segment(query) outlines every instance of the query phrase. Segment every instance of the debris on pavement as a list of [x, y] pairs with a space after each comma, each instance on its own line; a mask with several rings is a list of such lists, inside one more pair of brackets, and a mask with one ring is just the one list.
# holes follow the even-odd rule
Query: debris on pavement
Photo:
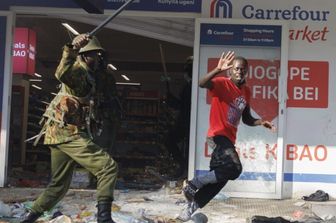
[[310, 204], [310, 208], [315, 216], [316, 216], [324, 220], [335, 219], [336, 217], [336, 201], [329, 201], [325, 202], [309, 202]]
[[[297, 203], [302, 201], [296, 199], [284, 200], [251, 199], [241, 198], [233, 198], [221, 195], [216, 199], [212, 200], [207, 206], [197, 211], [194, 218], [187, 223], [204, 222], [206, 218], [209, 223], [244, 223], [253, 216], [265, 216], [275, 218], [278, 216], [290, 222], [310, 223], [314, 223], [312, 217], [314, 216], [309, 206]], [[112, 217], [116, 222], [121, 223], [179, 223], [176, 219], [178, 214], [186, 203], [182, 194], [176, 190], [182, 182], [178, 181], [175, 188], [170, 188], [169, 183], [162, 186], [160, 190], [152, 191], [144, 190], [124, 189], [115, 191], [115, 200], [111, 208]], [[61, 221], [75, 223], [96, 223], [96, 190], [82, 189], [71, 189], [57, 206], [50, 213], [46, 213], [38, 220], [42, 223], [52, 222], [57, 223]], [[33, 201], [27, 201], [23, 202], [2, 202], [0, 206], [5, 207], [9, 214], [9, 206], [11, 213], [4, 217], [0, 217], [0, 221], [9, 222], [13, 222], [25, 213], [25, 208], [30, 207]], [[14, 188], [0, 188], [0, 202], [4, 199], [11, 200], [40, 194], [44, 189]], [[315, 218], [315, 223], [336, 223], [329, 219]], [[329, 202], [323, 202], [324, 205]]]
[[304, 201], [299, 201], [297, 202], [293, 205], [300, 207], [304, 207], [306, 204], [306, 202]]
[[196, 223], [207, 223], [208, 221], [208, 219], [206, 215], [202, 213], [198, 212], [199, 213], [195, 213], [191, 218], [192, 221]]
[[306, 201], [327, 201], [329, 200], [329, 196], [328, 193], [327, 193], [322, 190], [317, 190], [316, 192], [311, 194], [308, 196], [303, 196], [302, 199]]
[[12, 215], [12, 211], [10, 206], [6, 204], [1, 201], [0, 202], [0, 217], [11, 217]]
[[53, 219], [50, 221], [48, 222], [51, 223], [73, 223], [72, 219], [70, 217], [63, 215], [59, 216], [57, 218]]
[[299, 210], [295, 210], [292, 215], [293, 218], [296, 219], [302, 219], [305, 215], [305, 213], [303, 211]]

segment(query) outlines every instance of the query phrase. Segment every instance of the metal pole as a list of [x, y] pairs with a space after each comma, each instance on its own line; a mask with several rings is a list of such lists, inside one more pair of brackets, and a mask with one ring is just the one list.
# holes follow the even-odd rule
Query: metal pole
[[166, 83], [166, 94], [170, 93], [169, 78], [166, 66], [166, 63], [164, 55], [163, 49], [161, 44], [159, 44], [160, 52], [162, 67], [163, 65], [164, 76]]
[[123, 11], [125, 7], [127, 7], [130, 3], [134, 1], [135, 0], [129, 0], [126, 2], [109, 17], [105, 20], [93, 30], [89, 33], [90, 38], [91, 37], [93, 36], [98, 32], [108, 23], [114, 18], [122, 11]]

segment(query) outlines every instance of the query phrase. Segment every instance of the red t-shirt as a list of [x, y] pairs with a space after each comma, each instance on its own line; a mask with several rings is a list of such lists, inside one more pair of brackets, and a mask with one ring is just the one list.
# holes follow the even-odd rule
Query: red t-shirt
[[218, 135], [225, 136], [229, 138], [234, 145], [236, 138], [237, 128], [243, 111], [247, 104], [249, 104], [250, 96], [250, 92], [248, 87], [244, 85], [239, 88], [227, 77], [218, 76], [212, 79], [213, 87], [210, 91], [210, 95], [212, 96], [210, 112], [210, 124], [208, 132], [208, 137], [212, 137]]

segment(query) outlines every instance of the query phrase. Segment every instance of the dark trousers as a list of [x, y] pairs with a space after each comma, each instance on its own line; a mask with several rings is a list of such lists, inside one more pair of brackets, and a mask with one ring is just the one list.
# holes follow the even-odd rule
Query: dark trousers
[[217, 179], [217, 183], [212, 184], [208, 184], [198, 190], [195, 195], [195, 200], [201, 209], [203, 207], [213, 199], [221, 190], [226, 184], [229, 180], [233, 180], [239, 177], [242, 171], [242, 166], [240, 160], [233, 144], [227, 137], [223, 136], [216, 136], [207, 140], [208, 147], [213, 149], [213, 151], [210, 162], [210, 171], [214, 170]]

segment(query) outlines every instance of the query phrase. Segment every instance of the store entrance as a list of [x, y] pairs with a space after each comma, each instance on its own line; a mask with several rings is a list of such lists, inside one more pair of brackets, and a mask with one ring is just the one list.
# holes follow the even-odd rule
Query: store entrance
[[[109, 153], [119, 164], [120, 173], [117, 187], [124, 188], [136, 188], [143, 189], [160, 188], [165, 181], [182, 179], [187, 176], [187, 170], [191, 90], [191, 77], [187, 73], [189, 68], [191, 73], [191, 63], [189, 58], [187, 65], [185, 60], [193, 54], [194, 19], [148, 18], [124, 17], [111, 22], [111, 27], [104, 28], [97, 36], [102, 45], [109, 54], [108, 63], [113, 65], [113, 75], [116, 81], [117, 94], [111, 113], [107, 113], [102, 134], [94, 140]], [[62, 47], [75, 36], [61, 24], [68, 24], [80, 33], [90, 32], [96, 25], [92, 24], [103, 19], [92, 16], [58, 15], [53, 16], [25, 14], [16, 14], [16, 27], [23, 27], [28, 28], [36, 32], [36, 66], [34, 75], [20, 74], [13, 74], [12, 103], [9, 149], [9, 183], [14, 186], [43, 187], [48, 182], [50, 169], [50, 153], [48, 147], [43, 144], [43, 138], [36, 146], [32, 145], [35, 140], [24, 141], [37, 135], [41, 128], [38, 123], [46, 107], [58, 91], [59, 83], [53, 76], [62, 54]], [[74, 173], [73, 182], [73, 187], [90, 187], [94, 181], [88, 172], [78, 167]], [[142, 24], [142, 29], [136, 26]]]

